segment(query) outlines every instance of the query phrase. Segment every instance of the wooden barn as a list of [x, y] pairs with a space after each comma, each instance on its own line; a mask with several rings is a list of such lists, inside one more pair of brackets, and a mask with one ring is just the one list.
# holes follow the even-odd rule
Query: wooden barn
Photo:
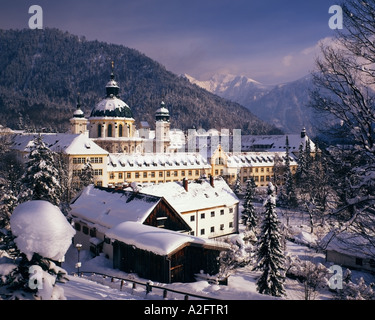
[[89, 250], [95, 254], [104, 253], [109, 259], [113, 259], [113, 245], [110, 238], [106, 237], [106, 232], [112, 228], [124, 222], [135, 222], [142, 224], [159, 228], [188, 233], [192, 230], [185, 221], [167, 201], [162, 197], [153, 196], [131, 191], [117, 190], [108, 188], [95, 187], [92, 184], [84, 189], [82, 193], [71, 203], [71, 208], [70, 215], [73, 219], [76, 231], [74, 242], [82, 244], [82, 249]]
[[72, 202], [70, 215], [74, 221], [76, 232], [74, 239], [74, 244], [81, 243], [83, 250], [89, 250], [96, 255], [102, 253], [109, 259], [113, 261], [113, 267], [126, 272], [135, 273], [144, 278], [165, 283], [195, 281], [194, 276], [202, 270], [206, 273], [213, 275], [218, 272], [219, 267], [217, 258], [223, 250], [227, 249], [226, 245], [217, 241], [196, 237], [189, 235], [191, 228], [183, 218], [165, 198], [133, 191], [96, 187], [92, 185], [85, 188], [81, 194]]
[[195, 281], [195, 275], [201, 271], [213, 275], [219, 272], [219, 264], [217, 259], [221, 251], [227, 250], [227, 247], [211, 240], [190, 236], [189, 235], [132, 222], [125, 222], [108, 231], [106, 236], [114, 240], [113, 251], [113, 267], [126, 272], [137, 273], [140, 277], [164, 283], [179, 282], [190, 282]]

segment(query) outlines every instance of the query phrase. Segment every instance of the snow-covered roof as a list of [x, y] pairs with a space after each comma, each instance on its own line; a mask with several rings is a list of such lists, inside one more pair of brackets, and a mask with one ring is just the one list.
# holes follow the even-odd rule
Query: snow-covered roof
[[301, 138], [301, 134], [290, 134], [288, 135], [242, 135], [241, 138], [242, 150], [264, 149], [270, 151], [286, 151], [286, 137], [288, 136], [290, 152], [297, 152], [302, 142], [304, 146], [304, 148], [309, 140], [310, 144], [311, 152], [315, 152], [315, 144], [309, 139], [307, 135]]
[[[277, 158], [281, 159], [284, 163], [286, 159], [286, 152], [246, 152], [242, 153], [227, 154], [227, 165], [229, 168], [252, 167], [257, 167], [274, 166], [276, 157]], [[290, 153], [290, 165], [297, 165], [296, 159]]]
[[153, 170], [162, 170], [183, 169], [209, 169], [212, 167], [207, 162], [200, 154], [186, 153], [147, 154], [131, 154], [131, 155], [120, 153], [122, 154], [110, 154], [108, 161], [108, 172], [122, 170], [136, 171]]
[[77, 217], [106, 228], [111, 228], [125, 221], [130, 221], [143, 223], [161, 199], [161, 197], [132, 192], [133, 191], [112, 190], [94, 187], [93, 185], [88, 185], [72, 203], [70, 213], [73, 217]]
[[335, 251], [340, 253], [357, 257], [362, 258], [370, 258], [374, 259], [375, 255], [374, 239], [370, 240], [362, 235], [357, 233], [347, 232], [342, 232], [335, 234], [332, 230], [321, 240], [320, 245], [327, 250], [331, 251]]
[[124, 222], [116, 226], [106, 232], [106, 236], [112, 239], [114, 239], [130, 245], [133, 245], [140, 249], [152, 252], [159, 255], [168, 255], [172, 253], [183, 246], [191, 243], [203, 246], [209, 246], [212, 248], [217, 248], [221, 250], [226, 248], [225, 244], [220, 244], [211, 240], [200, 238], [169, 230], [141, 224], [136, 222]]
[[171, 182], [155, 185], [147, 184], [140, 186], [140, 192], [157, 196], [162, 196], [180, 213], [206, 209], [221, 206], [232, 206], [239, 202], [238, 198], [222, 178], [218, 178], [214, 180], [214, 187], [212, 187], [209, 181], [203, 180], [201, 182], [189, 181], [188, 186], [188, 191], [185, 190], [182, 182]]
[[119, 118], [117, 117], [133, 119], [132, 112], [130, 108], [125, 102], [118, 98], [114, 96], [108, 97], [102, 100], [97, 104], [96, 104], [91, 113], [90, 118], [95, 118], [110, 117]]
[[[81, 134], [57, 133], [42, 133], [41, 136], [43, 141], [50, 150], [56, 152], [63, 152], [70, 155], [105, 155], [109, 153], [100, 147], [93, 141], [85, 135]], [[24, 152], [30, 152], [30, 148], [32, 147], [35, 134], [29, 133], [24, 133], [22, 134], [16, 134], [13, 138], [13, 148], [19, 151]]]

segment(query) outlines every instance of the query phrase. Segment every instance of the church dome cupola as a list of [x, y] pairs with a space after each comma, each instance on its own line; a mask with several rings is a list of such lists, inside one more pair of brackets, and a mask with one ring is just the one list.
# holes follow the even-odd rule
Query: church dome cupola
[[73, 117], [76, 118], [84, 118], [84, 114], [82, 110], [81, 111], [81, 106], [80, 97], [78, 94], [77, 101], [77, 106], [75, 112], [73, 113]]
[[168, 122], [170, 121], [170, 117], [169, 110], [165, 107], [165, 103], [163, 102], [161, 102], [161, 105], [159, 109], [158, 108], [155, 115], [156, 117], [156, 121], [163, 121]]
[[119, 89], [120, 89], [117, 82], [115, 81], [115, 77], [112, 69], [111, 77], [110, 81], [107, 83], [106, 88], [106, 96], [107, 98], [114, 97], [119, 97]]
[[105, 117], [126, 118], [133, 118], [132, 112], [129, 106], [123, 101], [119, 97], [119, 86], [115, 79], [113, 71], [113, 61], [112, 63], [112, 70], [111, 77], [110, 81], [106, 84], [106, 97], [95, 106], [92, 111], [90, 117]]

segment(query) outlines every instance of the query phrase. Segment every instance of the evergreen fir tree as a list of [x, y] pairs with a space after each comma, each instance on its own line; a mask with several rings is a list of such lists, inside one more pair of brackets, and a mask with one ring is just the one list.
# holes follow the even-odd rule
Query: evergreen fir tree
[[241, 192], [242, 191], [241, 180], [239, 172], [238, 171], [237, 176], [233, 189], [234, 193], [238, 196]]
[[298, 158], [297, 162], [298, 166], [297, 167], [295, 176], [297, 185], [301, 186], [303, 183], [304, 179], [306, 175], [306, 161], [305, 155], [304, 144], [303, 142], [300, 144]]
[[306, 170], [309, 170], [311, 168], [313, 160], [313, 157], [311, 155], [311, 146], [309, 138], [307, 142], [306, 141], [305, 152], [305, 166]]
[[40, 135], [39, 135], [34, 138], [33, 143], [26, 166], [26, 170], [22, 178], [23, 186], [23, 191], [21, 195], [22, 201], [33, 200], [46, 200], [57, 206], [60, 204], [61, 190], [59, 179], [59, 173], [55, 166], [55, 154], [46, 147]]
[[87, 162], [79, 175], [81, 187], [85, 187], [89, 185], [94, 183], [94, 171], [90, 162]]
[[255, 181], [254, 181], [253, 177], [249, 177], [251, 178], [247, 180], [246, 193], [244, 197], [243, 206], [244, 210], [242, 212], [242, 221], [245, 226], [246, 224], [246, 230], [249, 231], [255, 231], [256, 223], [256, 213], [255, 209], [253, 205], [254, 198], [256, 187]]
[[276, 208], [276, 202], [274, 194], [274, 185], [270, 182], [267, 190], [268, 196], [264, 206], [265, 206], [264, 218], [262, 222], [260, 239], [259, 239], [257, 251], [257, 263], [256, 270], [262, 270], [263, 272], [257, 282], [257, 289], [259, 293], [275, 296], [280, 296], [285, 294], [284, 283], [283, 267], [285, 259], [282, 249], [280, 229], [279, 222], [275, 208]]
[[285, 189], [284, 197], [283, 201], [285, 202], [284, 205], [285, 205], [289, 208], [293, 208], [297, 206], [297, 199], [294, 184], [293, 176], [290, 167], [290, 157], [289, 148], [290, 150], [288, 135], [286, 138], [286, 149], [285, 170], [285, 180], [284, 191]]

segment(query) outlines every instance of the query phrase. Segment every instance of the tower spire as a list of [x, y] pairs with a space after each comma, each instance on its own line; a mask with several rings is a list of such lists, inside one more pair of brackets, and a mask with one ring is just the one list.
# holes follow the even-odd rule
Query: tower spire
[[112, 68], [111, 74], [111, 78], [109, 82], [107, 83], [106, 88], [107, 97], [118, 97], [119, 95], [119, 87], [116, 81], [115, 82], [114, 69], [114, 61], [111, 61], [111, 70]]
[[111, 64], [111, 79], [114, 80], [114, 62], [112, 59]]

